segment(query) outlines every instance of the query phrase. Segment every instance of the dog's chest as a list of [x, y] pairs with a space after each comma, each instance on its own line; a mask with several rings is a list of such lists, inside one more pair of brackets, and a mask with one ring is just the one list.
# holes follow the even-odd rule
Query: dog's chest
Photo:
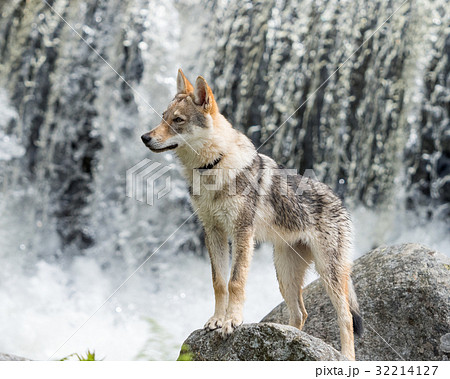
[[244, 200], [237, 196], [229, 196], [221, 191], [209, 191], [199, 195], [191, 194], [191, 200], [195, 209], [198, 209], [198, 215], [204, 226], [213, 226], [217, 224], [223, 227], [228, 231], [232, 231], [233, 227], [238, 217], [244, 206]]

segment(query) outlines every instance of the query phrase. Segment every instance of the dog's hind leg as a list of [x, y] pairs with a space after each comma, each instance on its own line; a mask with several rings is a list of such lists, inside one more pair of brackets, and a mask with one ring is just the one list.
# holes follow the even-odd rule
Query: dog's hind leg
[[349, 297], [350, 268], [351, 266], [345, 255], [345, 251], [340, 250], [336, 247], [329, 246], [327, 247], [323, 246], [320, 248], [313, 248], [312, 251], [316, 269], [324, 283], [327, 292], [337, 313], [338, 324], [340, 329], [341, 349], [341, 353], [351, 360], [355, 360], [353, 320], [350, 308]]
[[215, 297], [215, 309], [214, 314], [207, 322], [204, 327], [206, 330], [213, 330], [222, 327], [226, 312], [228, 299], [227, 282], [229, 258], [229, 249], [227, 235], [222, 229], [215, 227], [208, 229], [205, 228], [205, 241], [210, 256], [211, 264], [213, 285]]
[[307, 318], [307, 313], [303, 303], [302, 288], [305, 274], [312, 261], [311, 251], [307, 246], [300, 243], [292, 247], [283, 241], [274, 244], [274, 261], [277, 277], [279, 284], [280, 291], [285, 301], [289, 311], [289, 324], [301, 330]]

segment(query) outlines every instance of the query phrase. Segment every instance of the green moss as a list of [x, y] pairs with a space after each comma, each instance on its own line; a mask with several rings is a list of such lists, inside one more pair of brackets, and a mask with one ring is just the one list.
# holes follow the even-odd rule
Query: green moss
[[193, 361], [194, 356], [191, 350], [189, 345], [185, 344], [183, 344], [178, 358], [177, 357], [177, 361]]

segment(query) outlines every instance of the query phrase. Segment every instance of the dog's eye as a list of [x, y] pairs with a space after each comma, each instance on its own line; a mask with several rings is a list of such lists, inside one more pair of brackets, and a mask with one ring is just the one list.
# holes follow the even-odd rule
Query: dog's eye
[[185, 121], [181, 118], [179, 117], [175, 117], [177, 118], [173, 119], [174, 122], [179, 123]]

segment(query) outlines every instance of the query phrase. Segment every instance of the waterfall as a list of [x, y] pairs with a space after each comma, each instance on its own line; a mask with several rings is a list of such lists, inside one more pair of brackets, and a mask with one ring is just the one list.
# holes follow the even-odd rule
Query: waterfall
[[[209, 59], [213, 87], [223, 113], [240, 129], [256, 133], [253, 138], [256, 145], [288, 166], [298, 168], [302, 173], [306, 169], [314, 169], [316, 175], [334, 188], [350, 202], [360, 202], [374, 208], [386, 201], [396, 201], [396, 179], [402, 177], [402, 186], [412, 190], [407, 199], [410, 207], [432, 202], [431, 211], [437, 204], [448, 203], [450, 194], [449, 97], [450, 37], [448, 32], [449, 10], [448, 1], [388, 1], [378, 0], [363, 2], [347, 0], [302, 1], [292, 0], [268, 0], [255, 3], [249, 0], [240, 2], [215, 2], [211, 13], [215, 16], [208, 26], [213, 42]], [[445, 206], [445, 216], [449, 216], [449, 207]]]
[[[49, 1], [0, 1], [0, 253], [1, 351], [46, 360], [96, 311], [100, 309], [53, 358], [91, 349], [107, 359], [176, 359], [179, 345], [192, 329], [201, 327], [212, 311], [213, 299], [210, 272], [199, 224], [191, 216], [187, 189], [172, 153], [152, 154], [142, 145], [139, 136], [159, 123], [159, 116], [175, 93], [177, 68], [181, 67], [192, 81], [201, 74], [209, 81], [224, 114], [259, 146], [274, 132], [260, 150], [295, 169], [313, 168], [317, 176], [333, 187], [351, 207], [356, 226], [356, 256], [381, 243], [418, 241], [446, 251], [448, 226], [442, 219], [448, 216], [450, 163], [448, 118], [450, 38], [448, 32], [448, 5], [444, 0], [407, 2], [360, 50], [354, 51], [401, 5], [401, 1], [248, 1], [190, 0], [156, 2], [147, 0]], [[258, 321], [281, 300], [268, 246], [262, 246], [256, 253], [247, 288], [246, 321]], [[126, 171], [145, 158], [170, 167], [171, 191], [151, 206], [126, 196]], [[105, 300], [149, 257], [148, 261], [99, 309]], [[349, 56], [349, 61], [324, 84], [320, 86]], [[291, 118], [287, 118], [306, 101]]]
[[[175, 166], [171, 171], [171, 192], [151, 207], [125, 196], [125, 172], [146, 157], [168, 166], [174, 160], [170, 154], [151, 156], [140, 140], [140, 135], [157, 124], [161, 113], [175, 91], [179, 55], [175, 55], [181, 40], [181, 27], [174, 28], [173, 23], [187, 4], [175, 6], [175, 2], [121, 1], [76, 2], [59, 0], [46, 3], [16, 1], [2, 5], [0, 75], [1, 176], [0, 255], [7, 265], [1, 275], [3, 304], [12, 304], [3, 315], [2, 325], [10, 331], [13, 316], [27, 338], [18, 344], [11, 333], [5, 338], [0, 350], [22, 349], [22, 355], [46, 360], [72, 332], [75, 325], [80, 325], [145, 259], [151, 255], [190, 214], [187, 189]], [[133, 278], [137, 283], [131, 293], [124, 288], [92, 324], [105, 336], [114, 329], [115, 342], [96, 342], [93, 347], [107, 352], [107, 358], [168, 358], [157, 339], [169, 326], [157, 324], [177, 301], [183, 288], [173, 277], [178, 271], [168, 272], [168, 259], [174, 264], [179, 254], [186, 252], [194, 253], [193, 263], [178, 261], [193, 274], [203, 268], [203, 283], [210, 283], [209, 264], [200, 256], [204, 255], [198, 224], [193, 217], [176, 236], [165, 243], [163, 253], [156, 254]], [[40, 314], [44, 308], [53, 309], [65, 321], [59, 325], [41, 324]], [[14, 302], [29, 305], [37, 319], [33, 323], [14, 306]], [[124, 319], [134, 324], [134, 335], [129, 337], [131, 351], [121, 351], [120, 347], [129, 331]], [[183, 321], [172, 328], [178, 339], [193, 327]], [[167, 342], [172, 359], [178, 348], [171, 333], [167, 332]], [[77, 342], [84, 349], [88, 347], [90, 338], [85, 336], [85, 340]], [[73, 352], [68, 344], [57, 356]], [[182, 318], [182, 309], [172, 312], [174, 318]], [[145, 293], [153, 293], [154, 297], [144, 300]], [[167, 220], [166, 214], [174, 214], [173, 220]]]

